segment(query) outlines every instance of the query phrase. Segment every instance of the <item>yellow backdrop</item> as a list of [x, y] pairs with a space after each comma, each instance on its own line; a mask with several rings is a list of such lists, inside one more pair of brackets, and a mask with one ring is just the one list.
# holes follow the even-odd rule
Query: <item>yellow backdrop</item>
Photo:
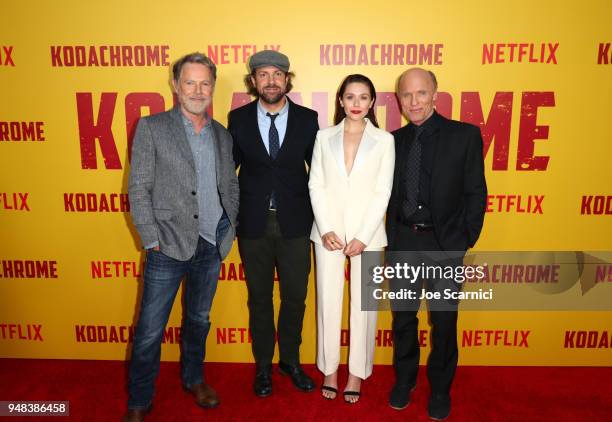
[[[388, 2], [341, 2], [319, 1], [280, 3], [182, 1], [178, 3], [110, 0], [103, 4], [64, 0], [4, 4], [0, 32], [0, 357], [122, 359], [129, 357], [130, 336], [141, 286], [142, 253], [126, 207], [129, 140], [138, 117], [172, 107], [169, 64], [190, 51], [207, 52], [219, 65], [213, 116], [225, 125], [228, 110], [249, 100], [242, 83], [249, 54], [268, 47], [288, 54], [295, 77], [293, 99], [319, 111], [321, 127], [331, 124], [334, 93], [344, 75], [358, 72], [370, 76], [379, 92], [377, 114], [383, 128], [393, 130], [402, 124], [393, 95], [395, 79], [404, 69], [417, 64], [433, 70], [439, 78], [439, 110], [448, 116], [481, 125], [485, 139], [489, 208], [478, 250], [606, 251], [611, 249], [612, 217], [609, 114], [612, 107], [612, 46], [611, 7], [607, 1], [587, 0], [576, 8], [549, 1], [521, 1], [496, 4], [489, 1]], [[611, 365], [611, 312], [533, 311], [475, 312], [460, 313], [460, 363], [466, 365]], [[245, 283], [236, 247], [225, 262], [213, 308], [207, 361], [251, 362]], [[315, 361], [315, 316], [314, 283], [311, 275], [301, 350], [303, 362]], [[176, 300], [161, 353], [164, 360], [179, 359], [180, 300]], [[390, 313], [384, 310], [379, 316], [375, 363], [391, 363]], [[604, 277], [586, 294], [611, 297], [612, 267], [603, 266]], [[423, 348], [430, 346], [425, 313], [421, 319]]]

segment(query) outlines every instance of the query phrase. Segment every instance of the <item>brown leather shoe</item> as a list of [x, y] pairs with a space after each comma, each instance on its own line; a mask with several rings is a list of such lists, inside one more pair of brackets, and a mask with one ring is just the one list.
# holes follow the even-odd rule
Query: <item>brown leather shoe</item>
[[145, 418], [145, 415], [150, 411], [150, 407], [149, 409], [128, 409], [128, 410], [122, 420], [124, 422], [143, 422]]
[[185, 389], [189, 392], [194, 396], [196, 404], [201, 407], [206, 408], [212, 408], [218, 406], [220, 402], [214, 389], [210, 385], [203, 383], [198, 384]]

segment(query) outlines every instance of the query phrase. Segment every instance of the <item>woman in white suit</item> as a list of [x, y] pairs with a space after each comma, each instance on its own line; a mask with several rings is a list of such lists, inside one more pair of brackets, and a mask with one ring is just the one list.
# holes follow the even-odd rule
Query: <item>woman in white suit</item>
[[384, 224], [384, 218], [391, 192], [395, 159], [393, 135], [378, 128], [374, 110], [376, 95], [372, 82], [366, 76], [355, 74], [345, 78], [338, 91], [336, 101], [335, 126], [321, 130], [317, 133], [310, 171], [309, 188], [315, 219], [310, 238], [315, 244], [317, 294], [317, 326], [318, 330], [317, 365], [325, 376], [321, 392], [326, 399], [333, 399], [337, 396], [338, 380], [337, 374], [340, 358], [340, 338], [346, 257], [350, 259], [350, 320], [349, 375], [343, 394], [345, 402], [354, 403], [360, 399], [361, 381], [372, 373], [377, 311], [361, 311], [361, 253], [365, 251], [382, 251], [387, 242]]

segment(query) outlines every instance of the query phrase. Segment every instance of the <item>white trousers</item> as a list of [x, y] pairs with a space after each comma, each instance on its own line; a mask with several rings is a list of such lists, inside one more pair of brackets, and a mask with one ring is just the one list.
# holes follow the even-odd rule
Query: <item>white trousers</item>
[[[317, 366], [324, 375], [329, 375], [337, 371], [340, 361], [341, 324], [343, 305], [343, 298], [345, 279], [345, 264], [346, 256], [340, 251], [329, 251], [319, 244], [315, 243], [317, 299]], [[350, 311], [349, 326], [350, 330], [349, 353], [349, 372], [362, 379], [368, 378], [372, 374], [376, 329], [377, 311], [361, 311], [361, 255], [350, 258]]]

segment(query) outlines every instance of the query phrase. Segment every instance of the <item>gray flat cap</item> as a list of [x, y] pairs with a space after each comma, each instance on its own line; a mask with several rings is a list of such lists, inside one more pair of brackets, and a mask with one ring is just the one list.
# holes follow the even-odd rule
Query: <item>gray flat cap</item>
[[266, 66], [273, 66], [285, 72], [289, 71], [290, 64], [287, 56], [283, 54], [273, 50], [263, 50], [251, 56], [248, 63], [250, 72], [258, 68]]

